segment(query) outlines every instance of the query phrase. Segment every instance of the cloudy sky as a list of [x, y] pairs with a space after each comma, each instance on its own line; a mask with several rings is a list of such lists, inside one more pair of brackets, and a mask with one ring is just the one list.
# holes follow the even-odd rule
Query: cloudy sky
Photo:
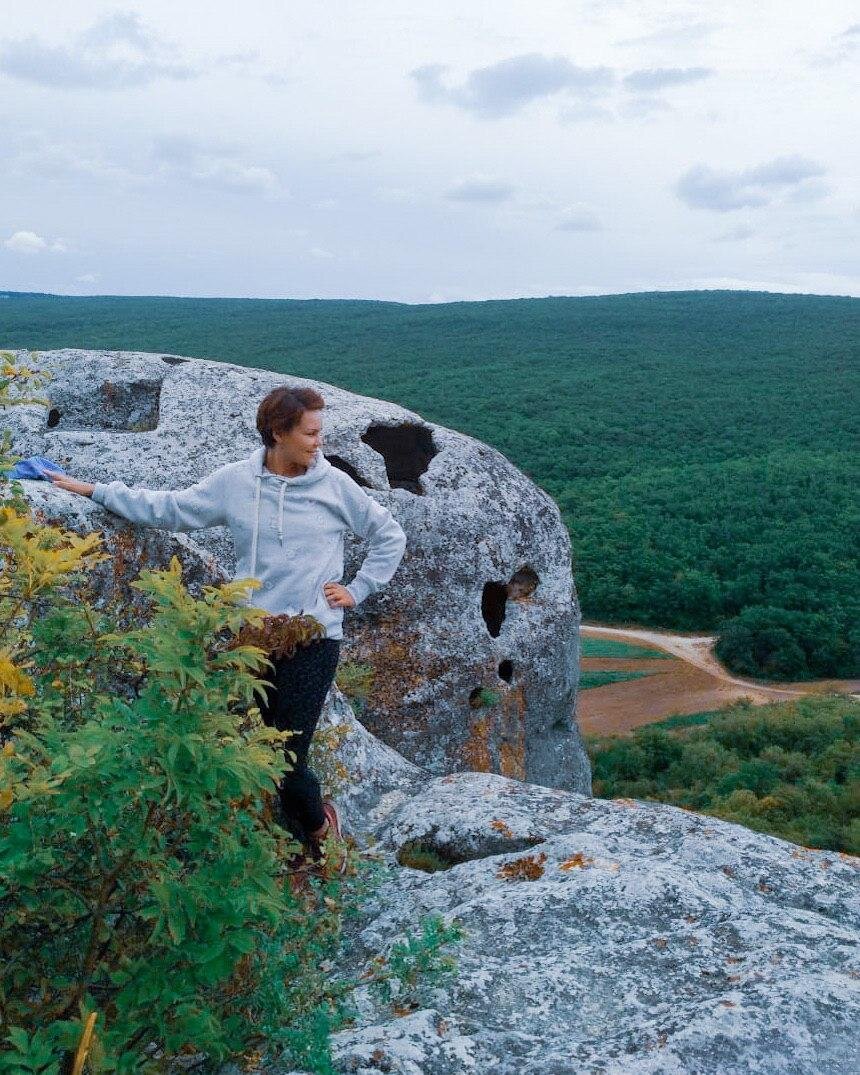
[[0, 29], [0, 121], [4, 151], [0, 182], [0, 289], [61, 293], [376, 298], [410, 302], [719, 287], [860, 295], [857, 108], [860, 17], [853, 2], [821, 0], [811, 7], [782, 0], [663, 0], [456, 0], [330, 0], [313, 6], [282, 0], [143, 0], [134, 6], [109, 6], [95, 0], [7, 5]]

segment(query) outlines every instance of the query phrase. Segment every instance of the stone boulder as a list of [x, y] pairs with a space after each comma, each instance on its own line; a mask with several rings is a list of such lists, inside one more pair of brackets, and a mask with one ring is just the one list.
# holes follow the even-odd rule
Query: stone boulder
[[[496, 450], [393, 404], [361, 396], [322, 383], [229, 364], [142, 353], [62, 350], [40, 353], [37, 364], [53, 377], [44, 391], [48, 404], [14, 409], [5, 416], [18, 455], [45, 454], [85, 481], [118, 479], [150, 488], [184, 488], [223, 464], [249, 454], [260, 443], [255, 427], [256, 406], [264, 394], [279, 384], [311, 384], [327, 398], [324, 454], [392, 510], [408, 535], [407, 553], [390, 586], [346, 614], [343, 659], [371, 664], [374, 686], [361, 720], [381, 740], [433, 774], [477, 769], [589, 794], [590, 770], [573, 715], [578, 677], [580, 611], [572, 579], [569, 537], [554, 502]], [[171, 552], [181, 549], [186, 563], [199, 556], [190, 574], [201, 579], [230, 576], [235, 562], [228, 533], [219, 529], [158, 537], [42, 483], [26, 483], [30, 495], [47, 516], [84, 529], [101, 528], [120, 557], [119, 576], [136, 566], [165, 565]], [[355, 572], [365, 549], [349, 535], [345, 579]]]
[[[485, 774], [461, 773], [435, 779], [376, 824], [374, 832], [393, 865], [359, 933], [359, 953], [371, 957], [432, 912], [461, 923], [467, 933], [458, 951], [459, 973], [448, 985], [428, 990], [417, 1009], [399, 1019], [368, 996], [359, 997], [360, 1020], [335, 1038], [337, 1071], [367, 1075], [381, 1071], [411, 1075], [492, 1072], [504, 1075], [804, 1075], [855, 1073], [860, 1052], [859, 860], [843, 854], [814, 851], [719, 820], [657, 803], [600, 800]], [[394, 865], [399, 852], [419, 846], [434, 851], [449, 868], [430, 873]]]

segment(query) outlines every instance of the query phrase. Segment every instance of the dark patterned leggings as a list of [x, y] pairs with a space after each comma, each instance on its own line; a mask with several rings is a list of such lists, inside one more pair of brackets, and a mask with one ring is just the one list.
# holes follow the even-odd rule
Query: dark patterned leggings
[[307, 766], [307, 755], [328, 691], [334, 679], [340, 652], [340, 640], [325, 638], [298, 646], [294, 655], [287, 658], [272, 658], [274, 669], [269, 675], [265, 700], [260, 705], [261, 717], [266, 726], [297, 732], [285, 743], [285, 751], [296, 753], [296, 759], [291, 770], [287, 772], [279, 788], [279, 792], [284, 820], [293, 835], [305, 844], [309, 844], [309, 833], [319, 830], [325, 823], [320, 784], [316, 774]]

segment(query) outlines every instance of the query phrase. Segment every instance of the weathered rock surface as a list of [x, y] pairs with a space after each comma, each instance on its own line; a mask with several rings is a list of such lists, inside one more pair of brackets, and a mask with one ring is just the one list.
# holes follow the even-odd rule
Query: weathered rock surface
[[[343, 658], [372, 664], [375, 684], [362, 719], [381, 740], [433, 774], [475, 769], [589, 793], [590, 770], [573, 717], [579, 658], [578, 628], [581, 616], [572, 582], [569, 538], [553, 501], [494, 449], [389, 403], [359, 396], [325, 384], [232, 365], [155, 354], [62, 350], [41, 353], [38, 364], [54, 376], [45, 390], [49, 405], [17, 408], [4, 417], [13, 430], [15, 452], [51, 456], [82, 480], [121, 480], [152, 488], [185, 488], [222, 464], [249, 454], [260, 442], [254, 426], [257, 403], [268, 390], [282, 383], [314, 385], [327, 399], [324, 452], [391, 509], [408, 534], [407, 553], [391, 585], [347, 615]], [[97, 526], [123, 562], [116, 566], [121, 579], [136, 565], [163, 566], [175, 550], [202, 581], [232, 574], [232, 546], [226, 531], [210, 530], [179, 537], [134, 529], [118, 518], [40, 483], [27, 483], [29, 493], [48, 516], [85, 529]], [[351, 578], [364, 551], [359, 541], [349, 540], [345, 578]]]
[[[326, 756], [313, 758], [313, 763], [336, 802], [345, 828], [362, 843], [412, 796], [417, 795], [430, 776], [376, 738], [356, 719], [352, 707], [335, 684], [329, 692], [319, 723], [317, 737]], [[332, 751], [327, 744], [328, 732], [337, 743]]]
[[461, 921], [468, 934], [459, 951], [459, 975], [453, 983], [428, 995], [425, 1007], [397, 1020], [365, 998], [361, 1023], [336, 1037], [338, 1070], [366, 1075], [382, 1071], [414, 1075], [493, 1072], [502, 1075], [760, 1075], [856, 1072], [860, 1045], [860, 963], [857, 958], [860, 860], [835, 853], [813, 851], [724, 822], [664, 805], [625, 800], [608, 801], [520, 783], [492, 775], [463, 773], [435, 780], [371, 826], [391, 857], [408, 841], [418, 841], [457, 865], [432, 874], [395, 866], [361, 935], [369, 953], [382, 949], [429, 912]]

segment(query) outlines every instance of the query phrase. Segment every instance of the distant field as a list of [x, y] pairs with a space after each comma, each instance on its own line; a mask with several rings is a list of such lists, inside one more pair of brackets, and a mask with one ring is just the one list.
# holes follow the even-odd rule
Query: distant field
[[399, 403], [498, 447], [557, 500], [571, 535], [577, 584], [586, 620], [721, 633], [720, 657], [737, 672], [786, 679], [860, 675], [860, 574], [857, 557], [858, 410], [856, 406], [860, 299], [737, 292], [697, 292], [411, 306], [371, 302], [220, 300], [156, 298], [64, 298], [14, 294], [0, 302], [0, 345], [21, 348], [96, 347], [165, 351], [234, 362], [319, 379]]
[[584, 636], [581, 640], [581, 658], [658, 659], [672, 659], [671, 655], [661, 650], [651, 649], [611, 639], [601, 639]]
[[638, 679], [654, 673], [646, 671], [599, 670], [585, 670], [580, 673], [579, 690], [585, 690], [613, 683]]

